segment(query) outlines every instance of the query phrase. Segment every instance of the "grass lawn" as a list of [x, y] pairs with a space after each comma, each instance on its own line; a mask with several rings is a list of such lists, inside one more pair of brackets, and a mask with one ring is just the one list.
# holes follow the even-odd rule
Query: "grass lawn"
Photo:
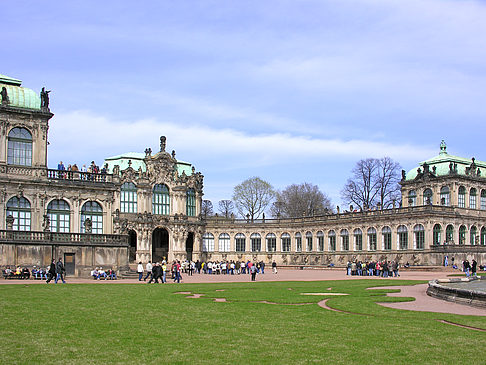
[[[400, 301], [404, 299], [384, 297], [385, 290], [366, 290], [366, 288], [380, 285], [391, 285], [389, 281], [344, 280], [340, 281], [144, 285], [130, 284], [0, 285], [2, 308], [0, 316], [0, 364], [41, 364], [62, 363], [97, 364], [120, 363], [134, 364], [157, 363], [269, 363], [292, 364], [296, 363], [399, 364], [484, 364], [486, 360], [486, 333], [441, 323], [438, 319], [486, 329], [486, 317], [479, 317], [395, 310], [376, 305], [376, 301]], [[347, 296], [334, 296], [327, 302], [330, 307], [352, 313], [333, 312], [316, 305], [324, 296], [305, 296], [300, 293], [319, 293], [324, 292], [347, 293]], [[178, 291], [188, 291], [205, 295], [198, 299], [189, 299]], [[215, 302], [213, 298], [225, 298], [228, 302]], [[413, 284], [418, 282], [400, 281], [400, 285]], [[280, 304], [257, 303], [266, 301]], [[303, 305], [285, 305], [307, 303]]]

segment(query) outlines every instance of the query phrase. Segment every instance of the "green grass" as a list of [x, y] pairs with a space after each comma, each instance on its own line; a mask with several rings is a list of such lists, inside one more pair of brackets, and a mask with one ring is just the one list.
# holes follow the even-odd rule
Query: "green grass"
[[[145, 285], [130, 284], [0, 285], [2, 308], [0, 316], [0, 331], [2, 338], [0, 349], [0, 364], [32, 364], [47, 363], [92, 364], [120, 363], [135, 364], [158, 363], [272, 363], [287, 364], [317, 362], [328, 363], [451, 364], [456, 363], [483, 364], [486, 357], [486, 333], [439, 323], [439, 319], [486, 329], [486, 317], [466, 316], [397, 310], [376, 305], [376, 301], [401, 301], [405, 299], [385, 297], [386, 290], [366, 290], [366, 288], [391, 283], [366, 280], [339, 281]], [[348, 293], [348, 296], [332, 297], [327, 303], [331, 307], [356, 314], [334, 312], [319, 307], [316, 303], [324, 298], [317, 296], [302, 296], [304, 292], [327, 292], [329, 287], [331, 292]], [[177, 291], [189, 291], [206, 295], [199, 299], [188, 299]], [[225, 303], [214, 302], [213, 298], [227, 298]], [[256, 301], [276, 302], [283, 305], [263, 304]], [[418, 282], [400, 281], [400, 285], [410, 285]], [[299, 306], [285, 305], [290, 303], [311, 303]]]

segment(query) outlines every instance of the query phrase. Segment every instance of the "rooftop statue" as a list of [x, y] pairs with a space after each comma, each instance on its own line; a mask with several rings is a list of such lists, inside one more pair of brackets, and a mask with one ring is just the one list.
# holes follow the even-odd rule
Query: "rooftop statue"
[[43, 87], [40, 94], [41, 100], [41, 107], [44, 108], [48, 109], [49, 105], [49, 93], [52, 91], [48, 90], [49, 91], [45, 90], [45, 87]]
[[9, 100], [6, 87], [2, 87], [2, 89], [0, 93], [1, 97], [1, 103], [4, 104], [8, 104], [9, 102]]
[[165, 136], [161, 136], [160, 139], [160, 152], [165, 152], [166, 144], [166, 138]]

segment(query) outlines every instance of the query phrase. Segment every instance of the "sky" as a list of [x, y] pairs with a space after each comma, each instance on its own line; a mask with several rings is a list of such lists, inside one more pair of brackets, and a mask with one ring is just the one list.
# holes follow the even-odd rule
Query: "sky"
[[365, 158], [390, 156], [408, 171], [423, 161], [438, 154], [441, 140], [446, 140], [449, 154], [486, 160], [484, 141], [486, 113], [486, 1], [399, 0], [183, 1], [146, 0], [142, 1], [19, 1], [2, 2], [2, 50], [0, 60], [0, 73], [23, 80], [23, 86], [39, 91], [44, 86], [51, 90], [50, 107], [55, 116], [50, 120], [48, 162], [52, 169], [60, 162], [82, 165], [94, 160], [101, 165], [105, 158], [128, 152], [142, 152], [148, 147], [158, 152], [160, 135], [167, 136], [167, 151], [175, 150], [178, 159], [192, 163], [204, 176], [204, 198], [214, 202], [232, 197], [233, 187], [249, 177], [257, 176], [269, 182], [277, 189], [304, 182], [315, 184], [331, 198], [333, 205], [342, 205], [340, 193], [357, 161]]

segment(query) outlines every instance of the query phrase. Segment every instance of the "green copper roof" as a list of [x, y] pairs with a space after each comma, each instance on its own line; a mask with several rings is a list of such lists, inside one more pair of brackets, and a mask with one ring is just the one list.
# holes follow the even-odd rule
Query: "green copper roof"
[[131, 162], [131, 166], [134, 170], [138, 171], [141, 166], [143, 172], [147, 171], [146, 170], [146, 166], [143, 160], [145, 158], [145, 154], [143, 153], [130, 152], [121, 155], [110, 157], [105, 159], [105, 164], [108, 164], [108, 173], [112, 173], [115, 165], [120, 165], [120, 171], [127, 169], [130, 166], [129, 161]]
[[0, 75], [0, 90], [4, 87], [6, 88], [9, 101], [8, 105], [21, 108], [41, 110], [41, 103], [40, 96], [32, 90], [27, 88], [21, 87], [21, 81], [4, 75]]
[[[450, 163], [457, 164], [457, 174], [462, 175], [466, 175], [466, 169], [473, 163], [472, 159], [459, 157], [447, 154], [446, 144], [442, 140], [440, 147], [440, 151], [439, 155], [424, 161], [420, 162], [420, 166], [409, 171], [406, 175], [406, 181], [412, 180], [416, 178], [418, 174], [418, 167], [423, 171], [423, 167], [422, 167], [425, 163], [429, 165], [429, 169], [433, 172], [433, 168], [435, 167], [435, 176], [445, 176], [449, 174], [450, 168]], [[486, 162], [475, 160], [476, 167], [481, 170], [482, 176], [486, 176]]]
[[[131, 166], [134, 170], [138, 171], [141, 166], [143, 172], [147, 171], [146, 170], [146, 166], [144, 161], [145, 155], [144, 153], [131, 152], [120, 155], [111, 157], [105, 159], [105, 164], [108, 164], [108, 173], [112, 173], [115, 165], [120, 165], [120, 171], [127, 169], [129, 166], [129, 161], [131, 162]], [[180, 176], [183, 172], [188, 176], [192, 175], [192, 164], [182, 161], [177, 161], [177, 169]]]

